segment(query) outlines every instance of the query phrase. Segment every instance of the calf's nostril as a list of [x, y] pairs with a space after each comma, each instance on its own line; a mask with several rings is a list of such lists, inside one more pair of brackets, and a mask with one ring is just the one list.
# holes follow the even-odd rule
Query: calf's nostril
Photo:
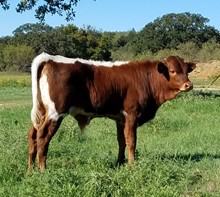
[[193, 86], [191, 82], [187, 82], [184, 84], [185, 88], [186, 89], [191, 89]]
[[186, 83], [185, 84], [185, 88], [187, 88], [187, 90], [190, 86], [190, 84]]

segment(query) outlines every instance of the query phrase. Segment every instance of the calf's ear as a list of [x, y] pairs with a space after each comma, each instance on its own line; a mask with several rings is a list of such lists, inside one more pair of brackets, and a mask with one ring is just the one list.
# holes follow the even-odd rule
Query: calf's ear
[[161, 62], [160, 61], [157, 65], [157, 69], [159, 73], [163, 74], [167, 79], [168, 81], [170, 79], [169, 74], [169, 72], [167, 66]]
[[187, 72], [189, 73], [193, 71], [196, 67], [196, 64], [192, 62], [188, 62], [186, 63], [188, 67], [188, 71]]

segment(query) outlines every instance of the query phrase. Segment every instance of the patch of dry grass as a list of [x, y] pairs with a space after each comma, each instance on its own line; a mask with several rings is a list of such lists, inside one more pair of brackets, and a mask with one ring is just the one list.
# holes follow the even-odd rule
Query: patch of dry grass
[[220, 88], [220, 79], [218, 78], [220, 75], [220, 61], [216, 60], [215, 60], [204, 63], [197, 63], [196, 68], [193, 72], [189, 74], [189, 76], [192, 82], [194, 83], [194, 87], [205, 88], [210, 86], [210, 88], [216, 88], [216, 89]]
[[14, 87], [19, 86], [31, 86], [31, 76], [30, 74], [22, 73], [13, 73], [1, 72], [0, 75], [0, 87], [6, 86], [10, 86]]

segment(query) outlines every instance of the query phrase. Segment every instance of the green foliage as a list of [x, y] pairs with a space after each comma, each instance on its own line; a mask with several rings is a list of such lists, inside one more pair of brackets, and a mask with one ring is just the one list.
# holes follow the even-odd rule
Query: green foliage
[[136, 53], [136, 47], [137, 45], [133, 43], [134, 38], [137, 36], [137, 31], [136, 33], [134, 29], [133, 30], [126, 32], [115, 32], [114, 36], [113, 34], [112, 43], [113, 43], [112, 48], [112, 52], [111, 56], [113, 60], [130, 60], [137, 59], [137, 56], [141, 54]]
[[9, 36], [0, 38], [0, 71], [10, 70], [29, 71], [30, 64], [33, 57], [42, 52], [46, 52], [50, 54], [57, 54], [73, 58], [79, 57], [79, 58], [99, 60], [125, 60], [156, 59], [161, 60], [170, 55], [178, 55], [186, 60], [197, 61], [207, 61], [220, 59], [220, 32], [213, 27], [206, 25], [210, 20], [198, 14], [192, 14], [187, 12], [178, 14], [171, 13], [156, 19], [152, 22], [147, 24], [141, 31], [137, 32], [133, 29], [126, 32], [102, 32], [97, 30], [90, 26], [79, 28], [73, 25], [62, 26], [54, 28], [47, 25], [38, 23], [34, 24], [24, 24], [14, 30], [12, 38]]
[[[134, 34], [126, 43], [124, 36], [122, 40], [123, 46], [118, 49], [114, 51], [113, 60], [116, 56], [117, 59], [117, 51], [121, 54], [126, 54], [126, 52], [132, 57], [144, 56], [144, 52], [145, 53], [149, 54], [149, 50], [153, 54], [152, 58], [165, 51], [172, 50], [170, 51], [176, 50], [175, 54], [176, 53], [180, 54], [185, 58], [198, 61], [200, 57], [197, 56], [200, 50], [204, 43], [210, 42], [210, 40], [215, 40], [216, 45], [220, 43], [220, 35], [218, 30], [213, 27], [206, 25], [210, 20], [198, 14], [193, 14], [186, 12], [187, 13], [173, 14], [175, 13], [165, 15], [160, 18], [158, 18], [152, 22], [147, 24], [141, 31]], [[214, 58], [217, 56], [209, 57], [210, 58]]]
[[167, 14], [160, 18], [158, 18], [151, 23], [147, 24], [140, 32], [138, 38], [137, 36], [139, 46], [139, 50], [143, 51], [147, 50], [151, 50], [152, 52], [156, 52], [163, 49], [169, 48], [169, 49], [173, 48], [175, 49], [181, 44], [187, 42], [193, 42], [200, 47], [202, 43], [206, 42], [211, 39], [214, 38], [220, 41], [219, 32], [212, 27], [206, 25], [209, 20], [205, 18], [198, 14], [191, 14], [187, 12], [186, 13], [174, 14]]
[[1, 58], [2, 56], [1, 63], [1, 70], [14, 71], [20, 71], [25, 72], [29, 71], [30, 73], [30, 69], [31, 63], [35, 55], [35, 54], [32, 48], [28, 46], [24, 45], [12, 46], [14, 45], [6, 45], [8, 46], [4, 47], [1, 53]]
[[38, 35], [43, 33], [46, 34], [44, 33], [49, 33], [53, 28], [51, 26], [43, 24], [37, 23], [35, 24], [27, 23], [25, 24], [20, 26], [13, 31], [13, 33], [15, 37], [18, 36], [28, 34], [34, 34], [32, 33], [38, 34]]
[[86, 196], [90, 197], [101, 196], [177, 196], [220, 196], [219, 145], [220, 138], [219, 131], [219, 118], [220, 98], [218, 93], [209, 93], [193, 92], [181, 95], [176, 99], [165, 104], [160, 108], [155, 119], [138, 129], [137, 160], [132, 166], [125, 165], [120, 167], [115, 166], [117, 154], [117, 141], [114, 121], [104, 119], [94, 119], [82, 135], [71, 117], [67, 117], [54, 137], [49, 148], [48, 167], [44, 173], [39, 173], [36, 168], [33, 173], [27, 177], [27, 131], [30, 125], [30, 116], [31, 104], [27, 101], [31, 99], [31, 87], [5, 87], [0, 89], [0, 147], [1, 151], [0, 158], [0, 196], [8, 197], [15, 196], [49, 196]]
[[53, 28], [47, 25], [39, 24], [32, 24], [28, 23], [23, 25], [22, 25], [17, 28], [13, 31], [14, 36], [10, 38], [7, 42], [7, 44], [14, 45], [21, 45], [21, 44], [29, 46], [35, 51], [35, 54], [38, 54], [44, 51], [48, 51], [47, 50], [50, 46], [51, 40], [52, 42], [50, 35], [53, 30]]
[[209, 40], [209, 41], [203, 44], [201, 49], [198, 54], [199, 60], [202, 61], [207, 62], [205, 61], [214, 60], [220, 60], [220, 43], [218, 43], [214, 40]]
[[133, 51], [132, 51], [126, 47], [120, 47], [119, 49], [112, 51], [111, 56], [113, 61], [114, 60], [122, 60], [126, 61], [135, 59], [135, 55], [133, 53]]
[[85, 55], [86, 49], [86, 38], [84, 32], [79, 30], [78, 28], [72, 25], [67, 25], [69, 26], [63, 26], [55, 28], [49, 35], [50, 39], [48, 39], [49, 43], [44, 45], [48, 46], [45, 51], [52, 54], [58, 54], [63, 55], [69, 57], [78, 57], [85, 58], [84, 53]]
[[191, 42], [188, 42], [181, 44], [176, 48], [178, 48], [177, 51], [178, 55], [183, 58], [186, 59], [193, 61], [197, 61], [199, 60], [198, 55], [198, 54], [200, 50], [200, 49], [194, 42], [190, 41]]
[[47, 25], [37, 24], [26, 24], [19, 27], [13, 32], [15, 35], [8, 40], [2, 38], [2, 43], [7, 46], [8, 45], [25, 45], [30, 46], [34, 51], [36, 55], [42, 52], [47, 52], [50, 54], [56, 54], [63, 55], [67, 57], [78, 57], [86, 59], [110, 60], [111, 52], [110, 54], [111, 42], [111, 36], [107, 34], [98, 31], [90, 27], [80, 29], [73, 25], [62, 26], [54, 28]]
[[[68, 0], [70, 1], [56, 0], [57, 1], [46, 0], [40, 1], [40, 3], [36, 0], [21, 0], [23, 1], [18, 1], [18, 3], [16, 9], [17, 12], [21, 13], [28, 10], [35, 8], [35, 16], [40, 22], [44, 22], [45, 18], [46, 15], [49, 14], [53, 14], [51, 15], [57, 14], [62, 17], [64, 12], [66, 15], [66, 20], [69, 21], [74, 19], [75, 15], [74, 7], [76, 6], [79, 0]], [[3, 9], [6, 10], [10, 8], [10, 3], [9, 5], [8, 0], [0, 0], [0, 4]]]

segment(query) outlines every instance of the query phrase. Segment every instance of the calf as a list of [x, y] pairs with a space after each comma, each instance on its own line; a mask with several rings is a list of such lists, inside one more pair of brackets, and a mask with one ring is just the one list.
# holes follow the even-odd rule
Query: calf
[[166, 101], [175, 98], [178, 93], [191, 90], [193, 86], [188, 77], [188, 73], [192, 71], [195, 67], [195, 63], [185, 63], [182, 59], [177, 56], [170, 56], [163, 61], [152, 61], [118, 62], [113, 63], [109, 62], [102, 62], [88, 61], [80, 59], [72, 59], [59, 56], [54, 56], [44, 53], [42, 53], [33, 60], [32, 67], [32, 88], [33, 106], [31, 114], [32, 126], [28, 133], [28, 160], [29, 170], [33, 167], [36, 156], [38, 155], [38, 166], [41, 172], [46, 166], [46, 160], [49, 144], [52, 138], [58, 129], [64, 117], [69, 114], [76, 119], [81, 130], [90, 122], [91, 118], [100, 117], [106, 117], [115, 120], [117, 128], [117, 137], [119, 146], [118, 159], [118, 163], [121, 164], [125, 161], [125, 149], [127, 146], [128, 152], [128, 163], [131, 163], [134, 159], [136, 143], [136, 133], [137, 127], [145, 123], [154, 117], [158, 108]]

